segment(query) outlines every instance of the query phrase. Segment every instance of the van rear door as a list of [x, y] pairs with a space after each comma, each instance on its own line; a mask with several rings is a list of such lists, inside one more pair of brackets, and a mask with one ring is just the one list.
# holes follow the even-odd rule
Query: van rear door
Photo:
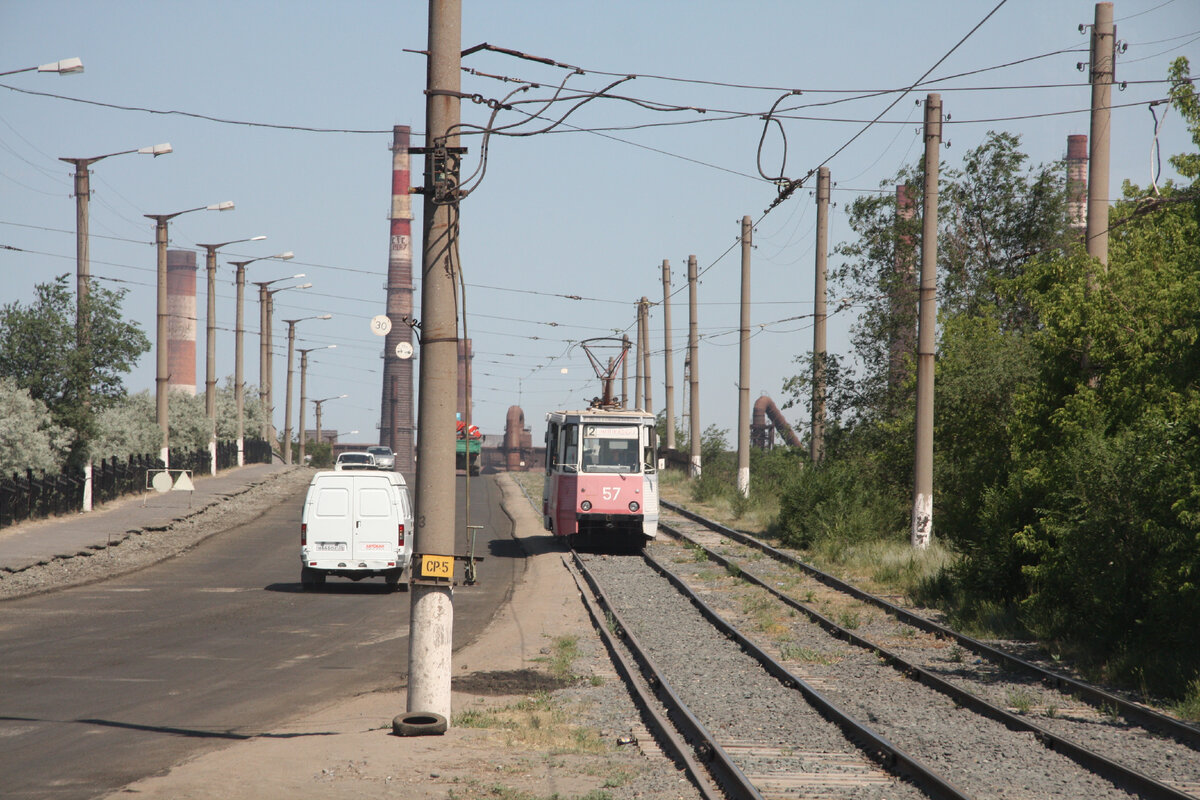
[[353, 509], [354, 489], [352, 473], [325, 474], [315, 488], [315, 497], [312, 498], [307, 521], [309, 533], [308, 546], [316, 557], [351, 558], [351, 544], [353, 537]]
[[395, 559], [398, 541], [398, 526], [400, 522], [400, 510], [396, 504], [396, 493], [384, 474], [370, 475], [355, 475], [355, 495], [356, 515], [352, 558], [356, 561], [370, 559]]

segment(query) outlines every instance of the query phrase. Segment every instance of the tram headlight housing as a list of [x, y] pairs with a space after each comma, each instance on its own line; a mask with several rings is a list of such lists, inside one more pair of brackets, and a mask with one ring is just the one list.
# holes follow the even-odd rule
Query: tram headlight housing
[[592, 507], [592, 503], [588, 500], [583, 500], [580, 505], [581, 510], [585, 512], [590, 511]]
[[635, 513], [639, 511], [640, 507], [639, 503], [635, 501], [631, 501], [628, 507], [631, 513]]

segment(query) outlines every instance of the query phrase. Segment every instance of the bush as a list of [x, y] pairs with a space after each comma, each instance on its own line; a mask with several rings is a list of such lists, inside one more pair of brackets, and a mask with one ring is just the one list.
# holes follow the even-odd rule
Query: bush
[[849, 544], [894, 536], [905, 527], [906, 509], [891, 496], [862, 478], [863, 471], [853, 462], [835, 461], [813, 466], [794, 473], [781, 494], [777, 533], [786, 544], [806, 549], [828, 540]]

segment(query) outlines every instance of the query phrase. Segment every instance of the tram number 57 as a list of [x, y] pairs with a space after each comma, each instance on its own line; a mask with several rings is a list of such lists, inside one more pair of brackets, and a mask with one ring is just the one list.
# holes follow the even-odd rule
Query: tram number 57
[[605, 501], [617, 501], [621, 488], [622, 487], [602, 487], [602, 496]]

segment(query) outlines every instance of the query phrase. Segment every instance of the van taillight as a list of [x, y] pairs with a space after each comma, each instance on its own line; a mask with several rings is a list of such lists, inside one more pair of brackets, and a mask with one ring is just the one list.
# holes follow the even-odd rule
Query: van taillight
[[300, 530], [300, 542], [301, 546], [306, 546], [307, 527], [307, 523], [301, 523]]
[[405, 533], [404, 524], [400, 523], [398, 526], [398, 546], [403, 547], [405, 543]]

